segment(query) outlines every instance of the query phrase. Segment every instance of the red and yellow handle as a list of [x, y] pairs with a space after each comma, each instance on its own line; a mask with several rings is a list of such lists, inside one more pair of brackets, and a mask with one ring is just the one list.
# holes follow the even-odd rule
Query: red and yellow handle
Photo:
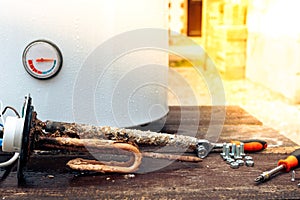
[[241, 142], [244, 143], [244, 151], [247, 152], [256, 152], [261, 151], [267, 148], [267, 142], [262, 140], [255, 139], [251, 139], [249, 140], [242, 140], [240, 141], [236, 140], [232, 140], [231, 143], [233, 143], [237, 145], [240, 145]]
[[283, 169], [287, 172], [288, 172], [292, 169], [298, 167], [300, 167], [300, 149], [295, 150], [290, 156], [289, 155], [286, 159], [282, 160], [279, 160], [278, 162], [278, 166], [280, 165], [284, 165], [285, 169]]

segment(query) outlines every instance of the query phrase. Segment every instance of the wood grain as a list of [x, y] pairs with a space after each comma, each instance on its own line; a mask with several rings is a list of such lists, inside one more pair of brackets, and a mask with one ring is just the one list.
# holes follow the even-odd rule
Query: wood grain
[[[70, 160], [80, 156], [84, 158], [88, 155], [68, 154], [44, 155], [32, 155], [25, 174], [26, 182], [22, 185], [17, 184], [15, 167], [6, 178], [0, 181], [0, 198], [5, 199], [55, 199], [59, 198], [70, 199], [296, 199], [300, 197], [300, 191], [297, 186], [299, 179], [295, 182], [290, 181], [291, 176], [287, 173], [280, 174], [269, 181], [260, 185], [255, 185], [254, 180], [260, 173], [276, 166], [278, 160], [286, 157], [286, 153], [296, 146], [293, 142], [281, 135], [274, 129], [263, 126], [260, 121], [250, 115], [241, 108], [234, 106], [226, 107], [226, 116], [224, 126], [219, 119], [210, 124], [211, 107], [171, 107], [162, 131], [169, 133], [177, 133], [180, 121], [180, 110], [184, 109], [187, 113], [191, 112], [189, 116], [193, 116], [193, 110], [198, 109], [202, 113], [197, 131], [193, 133], [189, 132], [189, 124], [193, 119], [184, 118], [185, 125], [180, 128], [182, 134], [193, 135], [199, 138], [207, 137], [207, 129], [222, 125], [222, 133], [219, 141], [228, 141], [232, 139], [245, 139], [254, 138], [267, 140], [269, 145], [273, 145], [272, 151], [268, 150], [264, 153], [251, 153], [255, 163], [254, 167], [243, 166], [238, 169], [231, 169], [220, 157], [217, 153], [212, 153], [200, 163], [170, 161], [158, 159], [144, 158], [138, 172], [133, 175], [123, 174], [103, 174], [99, 173], [79, 174], [69, 169], [65, 164]], [[5, 160], [5, 155], [0, 152], [0, 158]], [[221, 110], [225, 108], [216, 107]], [[275, 152], [276, 148], [281, 150]], [[2, 176], [3, 169], [0, 173]]]

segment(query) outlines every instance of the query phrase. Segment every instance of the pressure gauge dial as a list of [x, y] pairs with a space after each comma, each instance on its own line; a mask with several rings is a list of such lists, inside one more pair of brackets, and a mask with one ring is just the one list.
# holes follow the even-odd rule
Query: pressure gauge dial
[[47, 79], [51, 78], [56, 75], [60, 70], [62, 66], [62, 56], [61, 52], [57, 46], [51, 42], [44, 40], [36, 40], [29, 44], [24, 50], [22, 60], [23, 60], [23, 64], [26, 70], [29, 74], [35, 78], [40, 79]]

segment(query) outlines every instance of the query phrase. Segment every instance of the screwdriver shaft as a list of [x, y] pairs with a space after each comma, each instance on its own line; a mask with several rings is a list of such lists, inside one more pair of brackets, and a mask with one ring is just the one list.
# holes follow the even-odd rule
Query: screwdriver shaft
[[280, 165], [275, 168], [267, 172], [271, 175], [271, 176], [277, 173], [285, 168], [285, 166], [284, 165]]
[[273, 175], [284, 169], [285, 167], [284, 165], [280, 165], [275, 168], [271, 170], [264, 172], [259, 176], [255, 179], [256, 184], [257, 183], [260, 183], [270, 179]]

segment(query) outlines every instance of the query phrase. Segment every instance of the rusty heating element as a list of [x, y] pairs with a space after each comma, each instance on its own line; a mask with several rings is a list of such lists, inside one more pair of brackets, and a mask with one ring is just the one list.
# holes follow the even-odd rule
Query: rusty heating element
[[35, 117], [37, 116], [36, 112], [33, 112], [32, 122], [30, 132], [30, 136], [32, 143], [31, 148], [35, 150], [64, 150], [72, 152], [89, 152], [97, 153], [109, 152], [113, 155], [121, 155], [128, 159], [115, 161], [103, 161], [78, 158], [69, 161], [67, 164], [71, 169], [83, 171], [108, 172], [129, 173], [138, 170], [143, 157], [149, 157], [163, 159], [176, 160], [190, 162], [200, 162], [202, 159], [195, 156], [187, 156], [171, 154], [148, 152], [140, 152], [138, 145], [163, 146], [171, 146], [183, 149], [188, 149], [195, 150], [196, 148], [197, 139], [193, 137], [160, 133], [130, 129], [123, 129], [105, 126], [93, 126], [81, 124], [48, 121], [43, 122]]

